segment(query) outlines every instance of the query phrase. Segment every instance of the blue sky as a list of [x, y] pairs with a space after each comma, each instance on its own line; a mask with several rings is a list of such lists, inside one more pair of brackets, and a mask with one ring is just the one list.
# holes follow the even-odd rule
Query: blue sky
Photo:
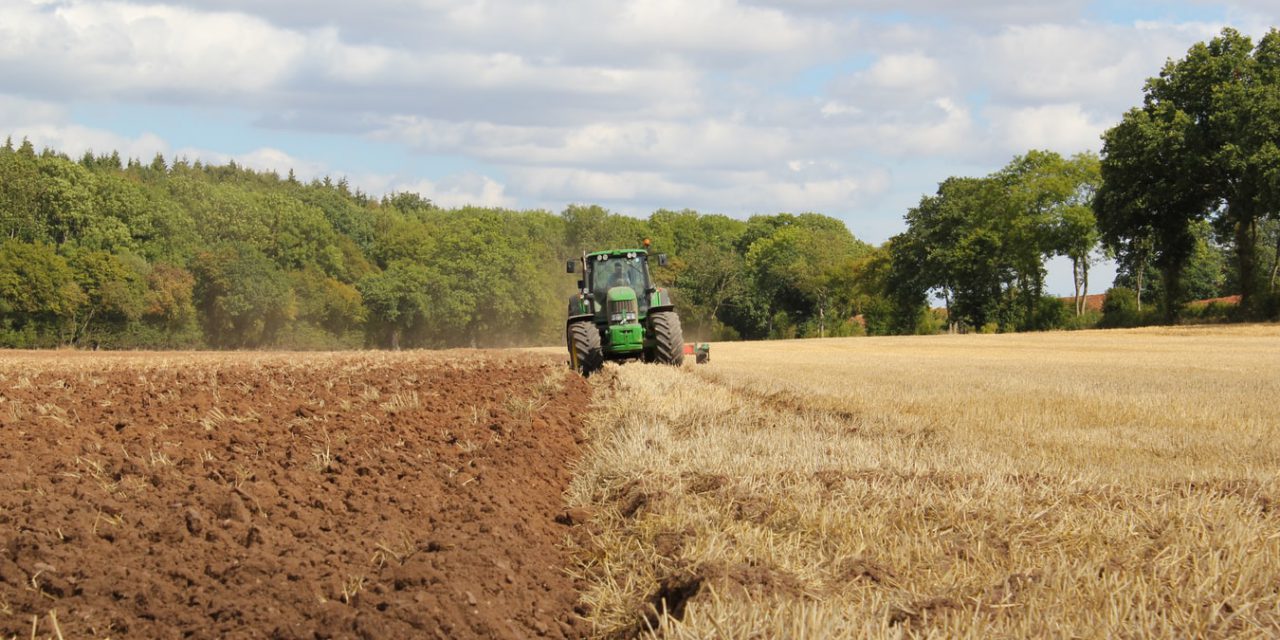
[[[1257, 37], [1277, 22], [1269, 1], [1165, 2], [874, 0], [637, 0], [626, 2], [523, 0], [462, 1], [194, 0], [167, 3], [12, 0], [0, 4], [0, 132], [74, 154], [115, 149], [146, 160], [157, 152], [295, 173], [302, 177], [343, 176], [369, 193], [414, 190], [443, 205], [478, 204], [559, 211], [571, 203], [597, 203], [641, 217], [658, 208], [688, 208], [737, 216], [784, 211], [815, 211], [841, 218], [859, 238], [879, 243], [903, 228], [903, 213], [948, 175], [986, 175], [1032, 147], [1070, 153], [1099, 150], [1098, 135], [1140, 99], [1142, 81], [1193, 44], [1230, 25]], [[1071, 279], [1060, 261], [1053, 266], [1050, 289], [1068, 293]], [[1095, 290], [1110, 282], [1103, 264], [1093, 278]]]

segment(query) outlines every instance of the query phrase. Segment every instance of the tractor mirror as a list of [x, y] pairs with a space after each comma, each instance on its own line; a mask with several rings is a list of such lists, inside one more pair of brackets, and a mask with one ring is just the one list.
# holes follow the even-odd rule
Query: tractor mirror
[[657, 257], [659, 266], [667, 266], [668, 262], [668, 256], [664, 253], [660, 253]]
[[585, 289], [585, 281], [583, 280], [578, 280], [577, 282], [577, 286], [579, 290]]
[[566, 272], [571, 274], [576, 272], [576, 260], [571, 259], [566, 262]]

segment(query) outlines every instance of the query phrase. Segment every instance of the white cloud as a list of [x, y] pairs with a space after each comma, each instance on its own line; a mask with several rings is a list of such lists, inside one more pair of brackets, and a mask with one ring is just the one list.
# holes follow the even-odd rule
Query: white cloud
[[745, 6], [731, 0], [705, 0], [690, 3], [685, 0], [636, 0], [617, 4], [619, 8], [613, 20], [604, 23], [608, 41], [629, 43], [643, 47], [661, 41], [668, 46], [688, 51], [707, 50], [725, 53], [788, 53], [813, 42], [816, 32], [811, 28], [807, 29], [793, 16], [775, 9]]
[[653, 167], [715, 169], [740, 168], [778, 161], [794, 149], [796, 143], [792, 133], [781, 128], [751, 125], [727, 119], [707, 119], [693, 122], [647, 121], [588, 124], [580, 127], [516, 126], [485, 122], [458, 123], [418, 118], [398, 118], [390, 121], [376, 134], [380, 139], [405, 141], [434, 153], [466, 153], [489, 161], [512, 165], [580, 166], [619, 168], [649, 168]]
[[26, 125], [66, 119], [66, 108], [48, 102], [26, 99], [10, 95], [0, 94], [0, 122], [4, 123], [11, 128]]
[[888, 176], [886, 172], [876, 172], [863, 177], [848, 176], [837, 178], [796, 182], [773, 181], [757, 185], [750, 191], [760, 202], [769, 202], [777, 211], [831, 211], [845, 209], [880, 194], [887, 188]]
[[840, 116], [845, 116], [854, 117], [862, 115], [863, 111], [857, 107], [837, 100], [828, 100], [821, 105], [820, 112], [823, 116], [828, 118]]
[[298, 35], [276, 29], [258, 18], [236, 13], [200, 12], [159, 5], [72, 2], [51, 4], [21, 2], [0, 4], [0, 69], [31, 88], [58, 94], [125, 96], [143, 94], [213, 95], [261, 91], [280, 84], [298, 64], [304, 51], [304, 41]]
[[951, 83], [940, 63], [932, 57], [915, 52], [901, 54], [890, 54], [882, 57], [862, 76], [870, 86], [895, 91], [905, 91], [918, 94], [938, 93], [940, 88]]
[[784, 211], [835, 211], [862, 203], [881, 195], [888, 188], [889, 178], [886, 171], [872, 170], [857, 178], [846, 171], [836, 176], [789, 168], [784, 173], [761, 170], [717, 172], [695, 176], [675, 176], [654, 172], [606, 172], [586, 169], [532, 168], [513, 169], [510, 183], [531, 197], [553, 203], [576, 202], [601, 202], [627, 213], [643, 215], [657, 208], [695, 208], [710, 212], [769, 213]]
[[936, 107], [944, 103], [950, 106], [943, 109], [948, 112], [957, 103], [953, 97], [956, 88], [956, 79], [951, 70], [935, 57], [918, 51], [909, 50], [899, 53], [889, 53], [880, 56], [867, 68], [836, 79], [831, 83], [830, 92], [832, 99], [823, 104], [820, 111], [827, 118], [841, 117], [850, 122], [886, 125], [906, 123], [924, 126], [937, 115]]
[[730, 0], [706, 0], [694, 3], [671, 0], [644, 0], [547, 2], [543, 0], [437, 0], [411, 4], [396, 0], [368, 0], [360, 2], [281, 0], [265, 3], [254, 0], [188, 0], [181, 4], [204, 9], [235, 10], [265, 17], [277, 25], [302, 32], [334, 26], [352, 41], [396, 41], [414, 49], [535, 51], [568, 63], [594, 62], [609, 65], [621, 60], [645, 64], [672, 56], [711, 57], [724, 62], [745, 54], [793, 54], [799, 48], [835, 38], [839, 32], [827, 21], [808, 18], [791, 11]]
[[[415, 192], [429, 199], [438, 206], [452, 208], [467, 206], [512, 208], [517, 206], [517, 201], [506, 193], [506, 186], [487, 176], [472, 173], [449, 176], [437, 181], [425, 180], [407, 181], [397, 178], [386, 180], [384, 188], [377, 190], [383, 192]], [[367, 181], [375, 183], [380, 182], [378, 177]]]
[[308, 108], [385, 113], [414, 110], [464, 120], [480, 97], [505, 104], [507, 116], [596, 109], [684, 112], [700, 98], [696, 60], [719, 67], [769, 64], [808, 51], [817, 41], [832, 41], [831, 28], [822, 22], [801, 20], [777, 10], [743, 6], [731, 0], [586, 3], [573, 12], [534, 2], [443, 2], [421, 7], [398, 27], [421, 29], [368, 42], [350, 41], [344, 23], [314, 25], [307, 28], [281, 27], [253, 14], [272, 12], [255, 5], [233, 12], [149, 4], [63, 0], [49, 4], [22, 1], [0, 5], [0, 72], [29, 92], [46, 96], [113, 99], [158, 98], [173, 101], [213, 100], [238, 107], [291, 107], [303, 102]]
[[1077, 103], [1069, 103], [1010, 109], [1001, 107], [990, 110], [989, 116], [1006, 152], [1012, 154], [1021, 153], [1030, 149], [1047, 149], [1066, 154], [1089, 150], [1098, 152], [1101, 146], [1100, 137], [1104, 130], [1118, 120], [1118, 117], [1107, 120], [1092, 117]]
[[523, 192], [539, 199], [552, 201], [619, 202], [641, 199], [652, 202], [670, 202], [688, 198], [692, 195], [690, 185], [679, 183], [656, 172], [634, 171], [600, 171], [592, 169], [532, 167], [514, 169], [511, 173], [511, 182]]
[[857, 12], [875, 13], [890, 12], [937, 20], [942, 19], [965, 23], [989, 24], [994, 23], [1031, 23], [1072, 19], [1078, 17], [1082, 9], [1088, 5], [1087, 0], [1027, 0], [1011, 4], [1006, 0], [972, 0], [965, 2], [956, 2], [952, 0], [753, 0], [753, 4], [836, 15]]
[[1140, 98], [1143, 79], [1157, 74], [1166, 59], [1183, 55], [1190, 43], [1214, 36], [1218, 27], [1204, 24], [1122, 26], [1091, 24], [1042, 24], [1009, 27], [990, 37], [975, 42], [975, 57], [965, 60], [977, 72], [970, 82], [988, 87], [996, 99], [1027, 104], [1050, 102], [1085, 101], [1118, 110], [1135, 103]]
[[889, 118], [868, 128], [860, 136], [873, 142], [877, 151], [888, 156], [925, 156], [943, 154], [964, 154], [973, 152], [972, 146], [977, 144], [975, 127], [970, 109], [950, 98], [936, 98], [929, 107], [908, 114], [903, 118]]

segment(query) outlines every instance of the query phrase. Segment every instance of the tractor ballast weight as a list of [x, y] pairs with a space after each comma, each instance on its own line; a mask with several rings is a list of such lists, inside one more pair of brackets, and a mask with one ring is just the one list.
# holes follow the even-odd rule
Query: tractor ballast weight
[[[648, 266], [648, 240], [644, 248], [610, 250], [585, 253], [579, 258], [566, 261], [566, 272], [576, 274], [580, 265], [583, 277], [578, 282], [578, 292], [569, 298], [566, 337], [571, 367], [586, 377], [600, 369], [606, 360], [636, 359], [679, 366], [684, 360], [683, 339], [679, 318], [667, 291], [653, 283]], [[667, 256], [658, 253], [658, 264], [665, 265]]]

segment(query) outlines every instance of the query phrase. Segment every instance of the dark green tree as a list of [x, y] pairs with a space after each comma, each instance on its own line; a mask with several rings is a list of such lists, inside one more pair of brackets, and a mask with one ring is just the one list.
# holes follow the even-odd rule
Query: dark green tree
[[1207, 187], [1213, 200], [1207, 208], [1221, 202], [1216, 222], [1232, 235], [1237, 263], [1237, 280], [1246, 310], [1252, 307], [1263, 280], [1256, 262], [1259, 221], [1280, 211], [1280, 193], [1276, 188], [1280, 167], [1280, 57], [1280, 33], [1272, 29], [1255, 47], [1248, 37], [1229, 27], [1211, 41], [1194, 45], [1183, 59], [1168, 62], [1158, 77], [1147, 81], [1145, 109], [1156, 112], [1169, 111], [1185, 116], [1184, 151], [1192, 157], [1178, 167], [1195, 169], [1180, 175], [1181, 181], [1191, 183], [1184, 190]]
[[92, 336], [102, 333], [94, 330], [96, 324], [119, 330], [141, 318], [146, 308], [145, 262], [133, 256], [121, 256], [101, 251], [85, 251], [76, 252], [68, 262], [83, 295], [81, 304], [76, 308], [74, 316], [74, 328], [71, 342], [78, 343], [94, 340]]
[[195, 277], [194, 300], [204, 328], [206, 339], [211, 345], [226, 348], [250, 348], [271, 345], [278, 332], [297, 316], [296, 301], [287, 276], [258, 248], [244, 242], [226, 242], [197, 254], [191, 267]]
[[1214, 201], [1210, 173], [1188, 137], [1192, 135], [1194, 121], [1189, 115], [1166, 104], [1154, 103], [1140, 109], [1129, 110], [1120, 123], [1105, 133], [1101, 173], [1103, 182], [1095, 201], [1095, 211], [1103, 240], [1116, 254], [1127, 254], [1135, 264], [1140, 264], [1147, 247], [1161, 273], [1164, 290], [1162, 305], [1165, 320], [1171, 322], [1176, 316], [1181, 295], [1183, 271], [1195, 247], [1192, 225], [1207, 216]]
[[3, 339], [11, 346], [51, 346], [71, 340], [75, 331], [75, 315], [87, 299], [76, 283], [75, 274], [65, 260], [49, 245], [41, 243], [30, 244], [11, 239], [0, 242], [0, 320], [3, 324]]

